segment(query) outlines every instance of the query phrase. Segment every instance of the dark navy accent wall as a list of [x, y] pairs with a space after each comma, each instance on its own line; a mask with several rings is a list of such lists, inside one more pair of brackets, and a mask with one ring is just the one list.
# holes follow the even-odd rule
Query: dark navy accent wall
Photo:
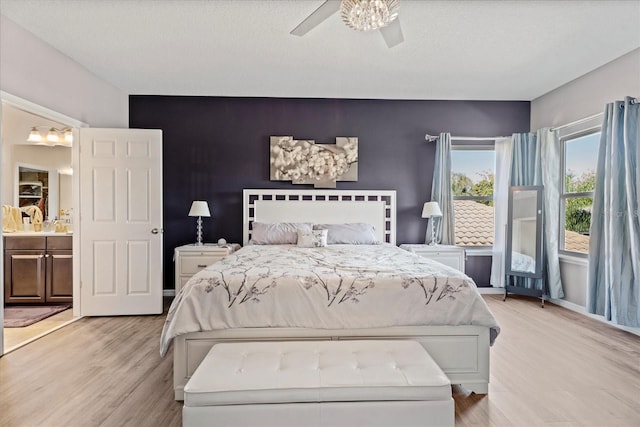
[[247, 188], [313, 188], [269, 180], [269, 136], [274, 135], [291, 135], [297, 139], [312, 139], [319, 143], [335, 143], [335, 136], [354, 136], [359, 138], [358, 182], [338, 182], [337, 189], [380, 189], [397, 191], [397, 243], [423, 243], [427, 222], [420, 217], [422, 204], [430, 199], [435, 144], [425, 142], [425, 133], [436, 135], [442, 131], [465, 136], [498, 136], [529, 131], [530, 105], [529, 101], [454, 101], [255, 98], [158, 96], [131, 95], [129, 101], [130, 127], [163, 130], [163, 192], [165, 289], [173, 288], [172, 252], [174, 247], [195, 241], [195, 219], [187, 216], [192, 200], [208, 200], [213, 217], [203, 219], [204, 241], [215, 242], [222, 236], [230, 242], [242, 242], [242, 189]]

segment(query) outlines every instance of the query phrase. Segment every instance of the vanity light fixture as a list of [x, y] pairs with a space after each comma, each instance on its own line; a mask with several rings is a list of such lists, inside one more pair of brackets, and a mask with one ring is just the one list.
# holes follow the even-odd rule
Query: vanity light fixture
[[60, 140], [59, 139], [58, 133], [57, 133], [55, 128], [50, 128], [50, 129], [47, 134], [46, 139], [47, 142], [51, 142], [56, 143]]
[[67, 147], [71, 147], [73, 140], [73, 136], [71, 128], [68, 127], [60, 129], [54, 127], [38, 126], [33, 126], [26, 141], [35, 143], [39, 145], [53, 146], [57, 145]]
[[38, 128], [34, 127], [31, 130], [27, 139], [27, 141], [32, 142], [42, 142], [43, 139], [41, 133], [36, 129]]
[[64, 141], [70, 144], [73, 142], [73, 134], [71, 129], [70, 128], [66, 128], [63, 133], [64, 135]]

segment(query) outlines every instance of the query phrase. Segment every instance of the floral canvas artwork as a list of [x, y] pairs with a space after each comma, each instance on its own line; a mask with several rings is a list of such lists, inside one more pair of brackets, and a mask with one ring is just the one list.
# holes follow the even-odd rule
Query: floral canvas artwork
[[336, 188], [336, 181], [357, 181], [358, 143], [358, 137], [336, 137], [336, 144], [317, 144], [312, 140], [296, 140], [291, 136], [270, 136], [270, 179], [280, 181], [291, 181], [295, 184], [313, 184], [315, 188]]

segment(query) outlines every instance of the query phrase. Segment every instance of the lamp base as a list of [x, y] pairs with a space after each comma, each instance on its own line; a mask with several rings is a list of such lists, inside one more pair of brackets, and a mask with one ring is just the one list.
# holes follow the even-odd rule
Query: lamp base
[[200, 216], [198, 216], [197, 225], [197, 241], [195, 244], [195, 246], [203, 246], [202, 237], [202, 221]]
[[[429, 246], [436, 246], [439, 244], [436, 242], [435, 235], [435, 229], [433, 224], [434, 220], [433, 216], [432, 218], [429, 218], [429, 227], [425, 236], [425, 243]], [[429, 242], [427, 236], [428, 238], [429, 229], [430, 229], [431, 234], [431, 238]]]

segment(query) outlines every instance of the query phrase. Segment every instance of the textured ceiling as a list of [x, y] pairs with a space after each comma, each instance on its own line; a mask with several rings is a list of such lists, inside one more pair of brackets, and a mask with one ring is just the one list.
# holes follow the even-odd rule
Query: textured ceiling
[[345, 26], [337, 13], [300, 39], [288, 33], [321, 4], [322, 0], [203, 1], [199, 0], [0, 0], [0, 12], [112, 84], [131, 94], [349, 98], [531, 100], [640, 46], [640, 0], [616, 1], [439, 1], [401, 0], [400, 15], [405, 42], [391, 49], [387, 48], [379, 33], [358, 33]]

